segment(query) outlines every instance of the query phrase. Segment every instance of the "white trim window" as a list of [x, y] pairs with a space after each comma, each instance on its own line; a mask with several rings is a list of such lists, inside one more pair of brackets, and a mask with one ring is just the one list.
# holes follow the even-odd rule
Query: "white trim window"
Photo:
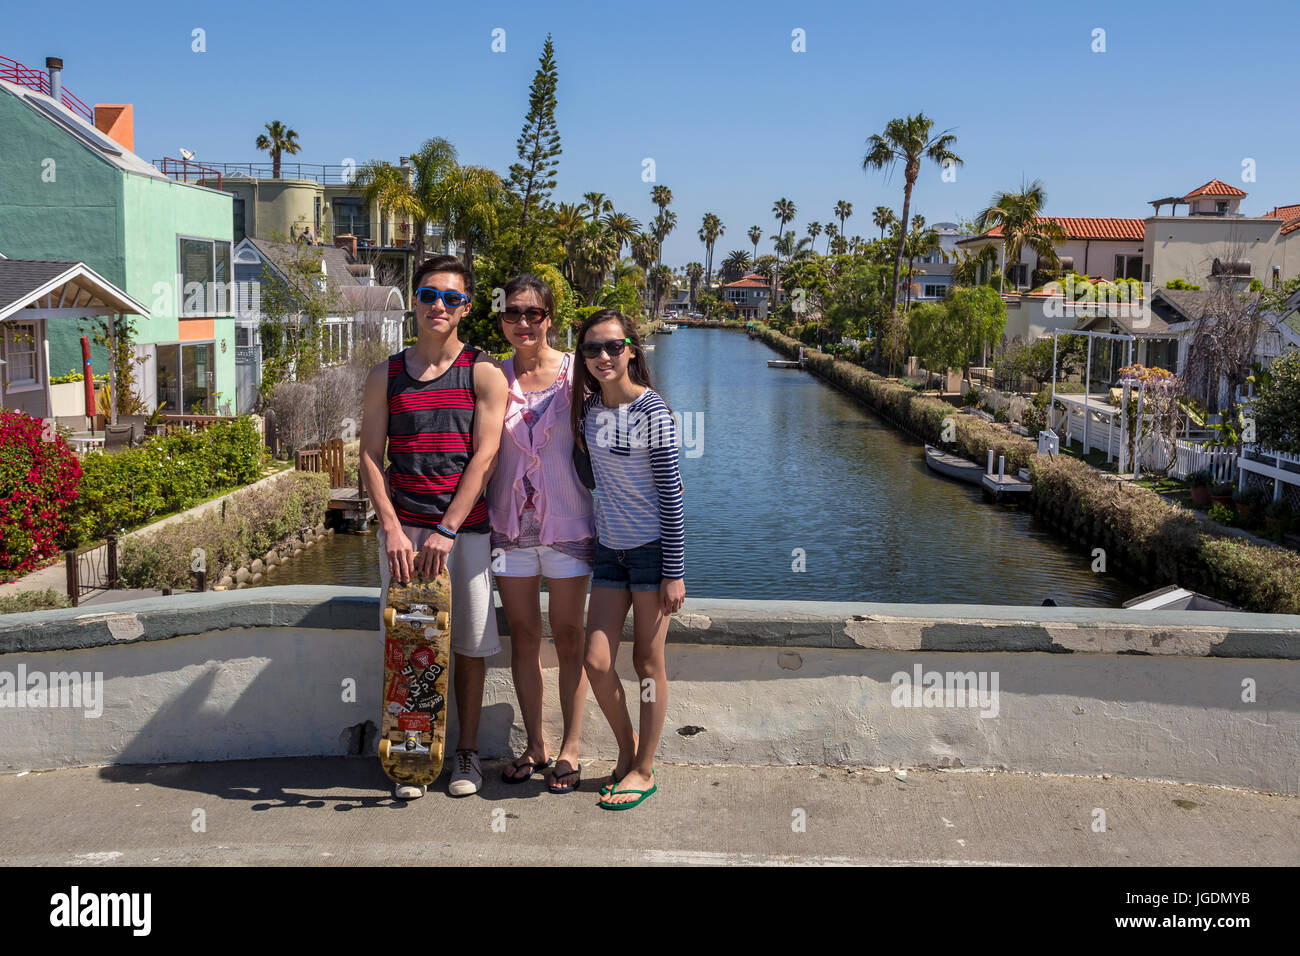
[[6, 377], [6, 388], [36, 385], [38, 368], [37, 351], [37, 324], [33, 322], [10, 322], [4, 323], [5, 356], [7, 364], [4, 370]]
[[947, 286], [940, 284], [926, 284], [924, 287], [923, 298], [943, 298], [946, 294]]

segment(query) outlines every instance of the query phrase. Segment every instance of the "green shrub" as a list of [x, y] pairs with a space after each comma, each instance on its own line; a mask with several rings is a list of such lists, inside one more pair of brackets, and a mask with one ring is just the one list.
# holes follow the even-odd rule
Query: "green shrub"
[[970, 388], [963, 396], [963, 405], [966, 407], [974, 407], [980, 405], [981, 394], [980, 390], [975, 388]]
[[83, 476], [79, 496], [71, 510], [70, 520], [75, 532], [74, 540], [95, 540], [113, 533], [138, 527], [162, 515], [186, 509], [219, 492], [256, 480], [265, 464], [265, 450], [252, 419], [244, 417], [232, 422], [216, 422], [205, 431], [182, 431], [152, 439], [142, 446], [112, 455], [91, 453], [82, 459]]
[[78, 500], [84, 479], [82, 467], [62, 436], [48, 428], [47, 424], [22, 412], [0, 409], [0, 579], [9, 580], [14, 574], [31, 570], [59, 549], [72, 532], [67, 515]]
[[202, 549], [210, 583], [215, 584], [225, 568], [233, 569], [261, 556], [306, 527], [312, 527], [323, 521], [329, 496], [328, 477], [320, 473], [294, 472], [255, 492], [247, 491], [230, 496], [223, 519], [219, 509], [169, 524], [146, 536], [131, 537], [124, 540], [118, 570], [125, 588], [189, 587], [191, 583], [195, 549]]
[[1216, 503], [1211, 506], [1208, 513], [1210, 519], [1224, 525], [1231, 525], [1236, 518], [1236, 512], [1232, 509], [1220, 503]]
[[70, 602], [67, 596], [51, 589], [40, 591], [27, 591], [0, 597], [0, 614], [24, 613], [50, 609], [70, 607]]
[[1190, 487], [1208, 487], [1212, 481], [1212, 473], [1207, 469], [1202, 469], [1189, 474], [1186, 479], [1186, 484]]
[[999, 408], [994, 412], [994, 421], [998, 423], [1006, 423], [1010, 421], [1010, 416], [1006, 406]]

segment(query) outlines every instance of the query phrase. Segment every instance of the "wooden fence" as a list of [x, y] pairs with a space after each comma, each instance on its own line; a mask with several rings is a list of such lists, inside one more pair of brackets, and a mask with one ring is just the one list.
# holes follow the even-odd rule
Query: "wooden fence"
[[344, 442], [339, 437], [325, 441], [322, 446], [306, 448], [298, 451], [296, 459], [296, 468], [301, 471], [312, 472], [323, 472], [328, 475], [331, 489], [344, 487]]

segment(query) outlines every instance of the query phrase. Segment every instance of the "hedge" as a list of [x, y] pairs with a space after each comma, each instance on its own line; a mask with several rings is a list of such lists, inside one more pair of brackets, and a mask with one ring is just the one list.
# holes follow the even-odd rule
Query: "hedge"
[[[805, 368], [862, 401], [899, 427], [930, 444], [950, 449], [983, 466], [990, 448], [996, 458], [1006, 456], [1006, 470], [1011, 473], [1027, 466], [1037, 449], [1036, 442], [998, 427], [975, 416], [964, 415], [947, 402], [923, 395], [903, 384], [886, 379], [855, 364], [804, 347]], [[766, 327], [758, 327], [759, 337], [768, 344], [793, 358], [798, 358], [801, 342]], [[948, 419], [953, 423], [953, 442], [943, 442], [943, 436]]]
[[1187, 509], [1172, 504], [1153, 491], [1108, 477], [1074, 458], [1035, 455], [1029, 465], [1034, 488], [1031, 501], [1036, 511], [1090, 549], [1103, 547], [1108, 563], [1155, 585], [1174, 584], [1221, 599], [1245, 610], [1266, 613], [1300, 613], [1300, 554], [1286, 549], [1260, 545], [1211, 532]]
[[329, 498], [328, 477], [324, 473], [294, 472], [269, 485], [237, 493], [228, 500], [223, 520], [222, 512], [216, 509], [168, 525], [148, 535], [131, 537], [124, 540], [118, 569], [124, 588], [188, 587], [191, 583], [195, 549], [202, 549], [210, 580], [215, 582], [224, 569], [234, 569], [262, 555], [306, 527], [313, 527], [323, 521]]
[[265, 463], [265, 450], [252, 418], [244, 417], [231, 422], [217, 422], [200, 432], [181, 431], [149, 440], [145, 445], [113, 454], [90, 454], [81, 459], [82, 476], [78, 497], [69, 510], [71, 542], [96, 540], [109, 534], [138, 527], [158, 517], [189, 508], [214, 494], [249, 483], [259, 478]]
[[[1259, 545], [1211, 532], [1189, 511], [1169, 502], [1153, 491], [1106, 476], [1076, 458], [1037, 455], [1036, 443], [972, 416], [959, 415], [950, 404], [918, 393], [860, 367], [805, 348], [805, 365], [809, 370], [861, 400], [901, 428], [937, 446], [945, 418], [955, 421], [955, 441], [949, 446], [983, 466], [990, 448], [1007, 458], [1007, 470], [1028, 467], [1034, 488], [1031, 498], [1034, 509], [1090, 549], [1104, 547], [1108, 563], [1159, 586], [1173, 583], [1221, 599], [1247, 611], [1300, 614], [1300, 554], [1290, 550]], [[759, 338], [785, 354], [796, 358], [802, 343], [762, 326]]]

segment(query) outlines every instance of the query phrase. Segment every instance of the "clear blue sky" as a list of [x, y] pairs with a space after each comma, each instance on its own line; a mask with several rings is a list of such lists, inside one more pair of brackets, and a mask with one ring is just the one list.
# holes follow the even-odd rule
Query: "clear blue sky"
[[[795, 201], [799, 234], [811, 219], [827, 223], [839, 198], [854, 204], [848, 234], [873, 235], [870, 212], [877, 204], [902, 205], [902, 177], [861, 170], [865, 139], [895, 117], [920, 110], [954, 132], [965, 165], [948, 184], [933, 165], [923, 167], [912, 206], [931, 222], [974, 216], [994, 192], [1038, 177], [1046, 185], [1050, 215], [1144, 217], [1151, 199], [1185, 192], [1214, 177], [1249, 191], [1242, 212], [1259, 215], [1276, 204], [1300, 203], [1300, 123], [1296, 123], [1294, 58], [1288, 53], [1300, 16], [1292, 4], [1262, 0], [1228, 6], [1200, 2], [1028, 4], [814, 2], [510, 3], [381, 5], [342, 3], [101, 4], [72, 0], [53, 7], [27, 4], [6, 9], [0, 53], [39, 69], [49, 54], [64, 57], [64, 85], [87, 102], [134, 103], [137, 153], [150, 160], [192, 149], [200, 161], [247, 162], [265, 158], [252, 145], [265, 122], [279, 119], [298, 131], [304, 163], [397, 159], [433, 135], [451, 139], [464, 161], [507, 171], [527, 106], [527, 91], [547, 31], [554, 35], [559, 76], [557, 117], [563, 145], [556, 201], [580, 201], [583, 191], [600, 190], [645, 224], [654, 214], [641, 160], [654, 158], [659, 182], [672, 189], [680, 224], [665, 244], [665, 259], [676, 266], [704, 256], [696, 235], [702, 214], [713, 210], [726, 225], [717, 253], [751, 247], [745, 233], [752, 223], [765, 229], [759, 252], [770, 249], [775, 199]], [[506, 30], [506, 53], [491, 52], [493, 29]], [[1242, 161], [1255, 159], [1257, 182], [1242, 182]], [[206, 30], [206, 53], [191, 51], [195, 28]], [[792, 52], [794, 29], [805, 31], [807, 52]], [[1091, 51], [1096, 28], [1105, 30], [1105, 53]]]

